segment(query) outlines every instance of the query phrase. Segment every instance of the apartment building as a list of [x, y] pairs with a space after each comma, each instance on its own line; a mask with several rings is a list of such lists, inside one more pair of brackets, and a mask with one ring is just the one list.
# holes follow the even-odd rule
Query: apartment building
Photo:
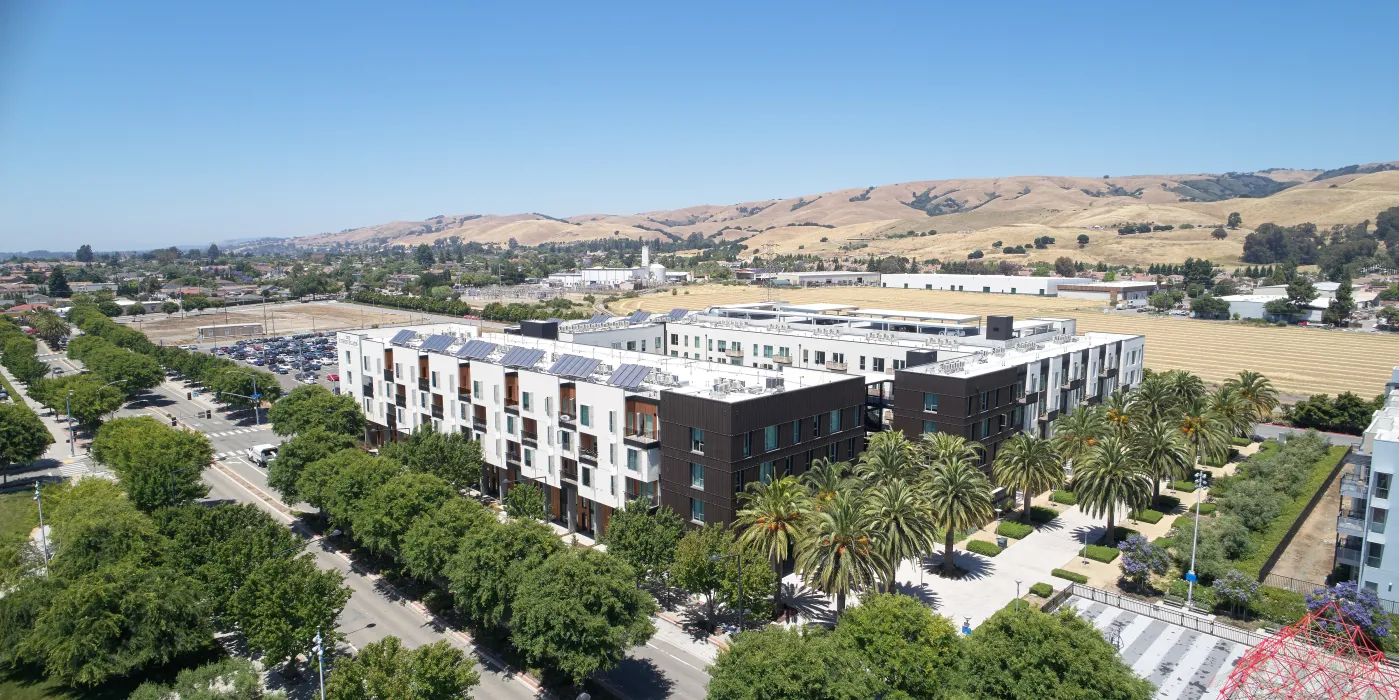
[[1399, 556], [1386, 556], [1386, 529], [1392, 490], [1395, 486], [1395, 475], [1399, 468], [1399, 392], [1394, 391], [1399, 384], [1399, 367], [1395, 367], [1387, 387], [1384, 407], [1376, 412], [1364, 433], [1361, 445], [1350, 452], [1340, 480], [1341, 505], [1337, 520], [1337, 537], [1335, 564], [1348, 567], [1351, 578], [1386, 600], [1399, 600]]
[[353, 395], [368, 419], [366, 438], [373, 443], [399, 439], [424, 426], [464, 433], [480, 443], [486, 465], [483, 484], [492, 495], [503, 496], [510, 486], [532, 480], [545, 490], [550, 518], [572, 530], [596, 536], [605, 531], [612, 512], [637, 498], [669, 506], [693, 524], [732, 521], [738, 508], [737, 495], [750, 481], [803, 472], [816, 457], [851, 460], [863, 449], [865, 386], [861, 378], [813, 369], [777, 370], [705, 362], [607, 346], [590, 346], [543, 337], [556, 324], [541, 324], [516, 335], [480, 337], [475, 326], [435, 324], [407, 328], [346, 331], [336, 334], [343, 388]]

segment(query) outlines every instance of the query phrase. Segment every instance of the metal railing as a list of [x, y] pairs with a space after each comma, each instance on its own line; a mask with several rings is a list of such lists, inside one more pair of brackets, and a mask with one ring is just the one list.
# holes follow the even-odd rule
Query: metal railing
[[1313, 593], [1316, 589], [1325, 588], [1325, 584], [1297, 579], [1291, 577], [1270, 573], [1264, 577], [1261, 583], [1265, 585], [1286, 590], [1304, 595]]
[[1335, 557], [1335, 562], [1356, 566], [1360, 565], [1362, 555], [1361, 550], [1357, 548], [1337, 547]]
[[1348, 530], [1358, 535], [1363, 535], [1365, 531], [1365, 521], [1363, 517], [1358, 518], [1351, 514], [1340, 514], [1337, 518], [1337, 526], [1338, 530]]
[[522, 430], [521, 435], [522, 439], [527, 440], [533, 441], [537, 442], [538, 436], [537, 431]]
[[739, 358], [743, 357], [743, 352], [741, 347], [729, 347], [724, 350], [725, 355], [732, 358]]
[[1073, 582], [1070, 586], [1071, 594], [1087, 600], [1105, 604], [1192, 630], [1249, 646], [1255, 646], [1271, 637], [1270, 635], [1233, 626], [1184, 610], [1154, 605], [1149, 603]]
[[1360, 498], [1367, 498], [1369, 489], [1368, 479], [1362, 480], [1358, 475], [1346, 475], [1341, 477], [1340, 484], [1340, 490], [1342, 495]]
[[581, 457], [590, 458], [596, 460], [598, 456], [598, 451], [594, 448], [585, 448], [580, 446], [578, 452]]

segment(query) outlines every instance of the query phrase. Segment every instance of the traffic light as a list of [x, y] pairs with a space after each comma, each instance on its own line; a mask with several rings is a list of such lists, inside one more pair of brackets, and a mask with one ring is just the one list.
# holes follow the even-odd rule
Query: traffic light
[[212, 419], [212, 410], [210, 409], [211, 410], [206, 410], [205, 414], [205, 418], [208, 419]]
[[187, 400], [192, 400], [192, 392], [187, 392]]

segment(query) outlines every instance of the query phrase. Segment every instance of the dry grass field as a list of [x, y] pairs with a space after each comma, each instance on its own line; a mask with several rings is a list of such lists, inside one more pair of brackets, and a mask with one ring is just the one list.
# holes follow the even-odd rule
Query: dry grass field
[[121, 317], [120, 321], [144, 331], [151, 341], [168, 345], [195, 342], [198, 328], [202, 326], [249, 323], [264, 323], [265, 335], [276, 334], [280, 335], [368, 327], [374, 324], [385, 325], [407, 323], [422, 317], [405, 312], [385, 309], [375, 309], [331, 303], [316, 302], [307, 304], [294, 303], [266, 305], [266, 317], [261, 305], [229, 308], [228, 312], [209, 310], [183, 317], [176, 315], [167, 318], [157, 315], [146, 317]]
[[[1154, 370], [1187, 369], [1216, 384], [1246, 368], [1264, 373], [1283, 392], [1291, 396], [1352, 391], [1366, 398], [1382, 393], [1392, 367], [1399, 364], [1399, 339], [1384, 335], [1290, 328], [1259, 327], [1174, 317], [1156, 318], [1145, 315], [1105, 313], [1092, 301], [1019, 296], [860, 287], [778, 291], [781, 300], [800, 303], [829, 302], [856, 304], [865, 307], [986, 314], [1010, 314], [1020, 318], [1047, 316], [1076, 318], [1078, 330], [1139, 334], [1147, 338], [1146, 366]], [[613, 312], [638, 310], [661, 311], [677, 307], [698, 309], [717, 304], [763, 301], [764, 289], [719, 285], [688, 287], [689, 295], [649, 295], [612, 304]]]

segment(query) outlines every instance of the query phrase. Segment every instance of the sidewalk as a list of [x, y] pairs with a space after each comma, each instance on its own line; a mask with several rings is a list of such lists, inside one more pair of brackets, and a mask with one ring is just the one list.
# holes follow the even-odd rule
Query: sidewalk
[[[66, 469], [74, 473], [82, 473], [92, 470], [82, 465], [88, 461], [80, 445], [70, 454], [67, 424], [58, 420], [58, 416], [28, 396], [27, 389], [10, 374], [8, 370], [0, 366], [0, 372], [14, 389], [11, 400], [26, 406], [35, 412], [54, 438], [54, 443], [49, 446], [43, 456], [31, 463], [29, 471], [39, 471], [58, 467], [62, 473]], [[65, 472], [63, 476], [72, 476]], [[10, 471], [14, 471], [13, 464]]]

